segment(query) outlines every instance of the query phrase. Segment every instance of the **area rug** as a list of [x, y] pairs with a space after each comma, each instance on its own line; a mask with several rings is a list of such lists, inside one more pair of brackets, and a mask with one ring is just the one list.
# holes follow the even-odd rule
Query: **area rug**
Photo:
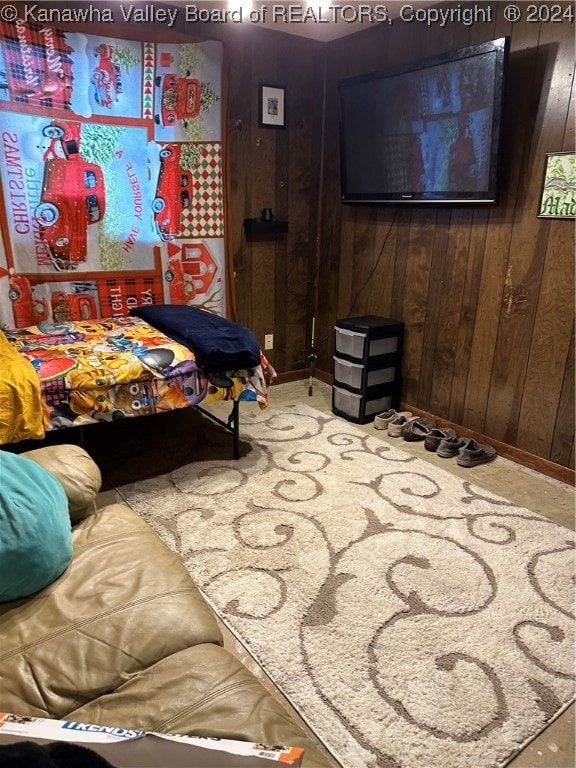
[[120, 492], [180, 557], [212, 606], [344, 768], [485, 768], [504, 765], [568, 705], [574, 695], [574, 533], [473, 485], [474, 469], [466, 481], [338, 418], [301, 405], [243, 415], [242, 432], [253, 448], [240, 460], [194, 461], [164, 475], [121, 487]]

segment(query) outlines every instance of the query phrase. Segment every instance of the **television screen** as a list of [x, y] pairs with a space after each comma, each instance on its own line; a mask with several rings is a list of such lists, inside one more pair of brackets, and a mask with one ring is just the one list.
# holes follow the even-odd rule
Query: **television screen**
[[343, 80], [340, 84], [342, 199], [344, 203], [396, 204], [401, 203], [496, 203], [498, 150], [505, 68], [508, 50], [508, 38], [501, 39], [419, 61], [383, 72]]

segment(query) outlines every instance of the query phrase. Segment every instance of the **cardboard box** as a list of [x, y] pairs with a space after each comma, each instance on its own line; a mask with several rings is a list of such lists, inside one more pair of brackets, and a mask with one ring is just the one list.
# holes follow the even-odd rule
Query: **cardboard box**
[[221, 768], [262, 768], [273, 763], [301, 768], [304, 752], [302, 748], [279, 745], [268, 745], [234, 740], [172, 735], [118, 727], [109, 727], [64, 720], [56, 720], [0, 713], [0, 746], [21, 741], [32, 741], [39, 744], [60, 741], [72, 742], [92, 749], [118, 768]]

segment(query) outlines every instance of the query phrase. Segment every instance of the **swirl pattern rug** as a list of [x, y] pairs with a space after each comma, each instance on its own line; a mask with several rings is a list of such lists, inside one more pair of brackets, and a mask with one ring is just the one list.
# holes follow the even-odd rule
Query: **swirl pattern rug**
[[345, 768], [486, 768], [505, 764], [570, 703], [574, 690], [574, 533], [473, 485], [474, 469], [465, 481], [342, 420], [302, 405], [243, 415], [242, 434], [250, 439], [251, 449], [240, 461], [195, 461], [164, 475], [118, 489], [180, 557], [212, 606]]

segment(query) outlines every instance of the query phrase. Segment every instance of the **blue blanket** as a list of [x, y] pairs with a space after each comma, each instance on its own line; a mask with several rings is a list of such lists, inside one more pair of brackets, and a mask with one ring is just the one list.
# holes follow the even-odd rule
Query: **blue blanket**
[[224, 372], [254, 368], [261, 363], [260, 347], [255, 335], [247, 327], [196, 307], [176, 305], [151, 305], [132, 309], [129, 314], [137, 316], [194, 352], [198, 364], [207, 372]]

